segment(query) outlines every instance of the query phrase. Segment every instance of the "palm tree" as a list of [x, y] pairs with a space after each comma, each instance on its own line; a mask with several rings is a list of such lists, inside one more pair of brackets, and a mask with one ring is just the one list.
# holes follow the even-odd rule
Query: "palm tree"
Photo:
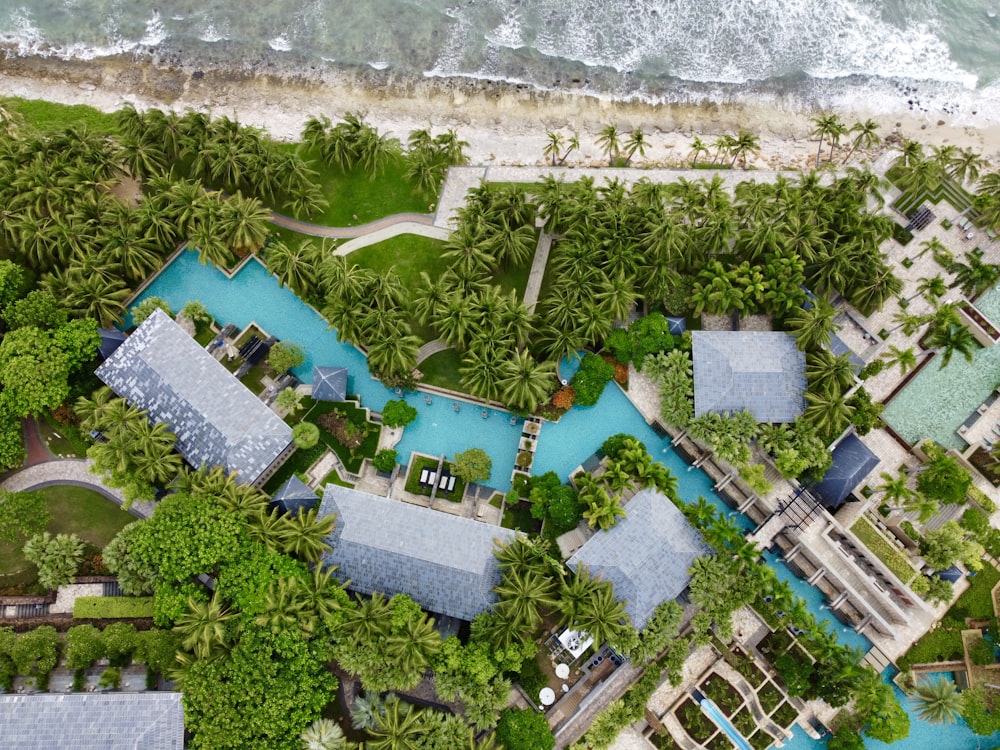
[[281, 241], [274, 241], [268, 245], [265, 258], [267, 268], [279, 279], [279, 285], [291, 287], [298, 295], [302, 296], [311, 290], [316, 281], [315, 272], [315, 247], [309, 239], [296, 246], [292, 247]]
[[551, 158], [551, 164], [553, 167], [557, 165], [557, 161], [562, 153], [562, 148], [564, 140], [562, 134], [556, 131], [548, 131], [546, 134], [547, 141], [543, 151], [543, 155]]
[[795, 337], [797, 347], [802, 351], [810, 351], [824, 347], [829, 344], [832, 336], [839, 327], [833, 322], [837, 311], [825, 300], [818, 298], [813, 300], [810, 309], [798, 308], [789, 313], [785, 320], [787, 330]]
[[973, 354], [980, 346], [971, 332], [966, 326], [959, 323], [950, 323], [952, 324], [938, 326], [932, 325], [928, 332], [926, 341], [931, 349], [941, 354], [940, 370], [948, 366], [953, 355], [958, 352], [969, 362], [973, 362]]
[[690, 152], [689, 152], [692, 157], [691, 169], [696, 169], [696, 167], [699, 156], [703, 155], [707, 156], [711, 153], [709, 147], [704, 143], [700, 137], [695, 136], [692, 141]]
[[609, 124], [601, 130], [596, 141], [598, 145], [609, 159], [609, 166], [614, 166], [614, 161], [618, 157], [620, 150], [620, 135], [617, 127], [613, 124]]
[[877, 132], [879, 127], [877, 123], [871, 119], [867, 119], [864, 123], [857, 122], [851, 127], [849, 132], [855, 134], [851, 147], [846, 156], [843, 163], [847, 163], [857, 148], [867, 149], [877, 145], [880, 139]]
[[901, 375], [904, 375], [916, 366], [916, 356], [912, 347], [902, 349], [890, 344], [887, 354], [882, 356], [887, 367], [899, 366]]
[[368, 359], [369, 367], [376, 375], [390, 379], [408, 375], [415, 368], [417, 352], [421, 342], [416, 336], [410, 335], [388, 337], [371, 343], [368, 350]]
[[370, 730], [378, 726], [384, 714], [384, 704], [380, 696], [375, 693], [365, 693], [356, 697], [351, 708], [351, 723], [354, 728], [360, 730]]
[[293, 516], [284, 516], [285, 522], [281, 535], [285, 554], [293, 555], [309, 563], [317, 563], [329, 548], [326, 539], [332, 532], [335, 524], [336, 517], [333, 513], [318, 520], [319, 508], [308, 509], [300, 508], [298, 513]]
[[955, 274], [952, 287], [960, 287], [965, 295], [971, 298], [981, 294], [1000, 279], [1000, 266], [983, 262], [980, 256], [968, 253], [965, 257], [968, 263], [956, 262], [948, 269]]
[[501, 601], [506, 612], [519, 631], [532, 631], [541, 623], [543, 615], [542, 610], [554, 607], [556, 603], [554, 582], [540, 570], [529, 567], [513, 567], [504, 571], [500, 584], [493, 589]]
[[235, 617], [235, 613], [229, 613], [219, 600], [218, 593], [214, 593], [209, 601], [198, 601], [192, 597], [188, 597], [188, 611], [176, 619], [174, 630], [182, 635], [181, 647], [185, 650], [193, 653], [198, 659], [207, 660], [215, 649], [225, 646], [228, 639], [226, 623]]
[[226, 245], [239, 255], [257, 252], [264, 244], [268, 236], [271, 213], [260, 201], [253, 197], [244, 198], [239, 191], [223, 203], [219, 212], [216, 228]]
[[832, 158], [832, 153], [838, 138], [845, 132], [845, 127], [837, 114], [824, 112], [810, 118], [815, 127], [810, 135], [818, 137], [819, 141], [816, 160], [816, 164], [819, 165], [823, 145], [825, 139], [829, 138], [831, 147], [831, 160]]
[[883, 471], [880, 475], [882, 482], [875, 488], [879, 491], [883, 493], [886, 503], [893, 506], [900, 506], [910, 500], [914, 494], [914, 491], [908, 487], [909, 476], [906, 472], [901, 472], [894, 477], [890, 474]]
[[957, 151], [948, 162], [946, 169], [947, 174], [961, 184], [970, 183], [976, 183], [979, 179], [981, 170], [989, 163], [971, 148], [967, 147]]
[[841, 433], [850, 423], [854, 410], [842, 393], [832, 392], [814, 392], [806, 391], [805, 396], [808, 404], [802, 414], [803, 418], [813, 424], [819, 433], [825, 436], [833, 437]]
[[842, 392], [846, 391], [854, 384], [856, 373], [848, 354], [835, 355], [828, 348], [806, 354], [806, 375], [810, 390], [828, 391], [832, 392], [838, 390]]
[[386, 649], [395, 668], [401, 676], [412, 676], [415, 684], [431, 664], [433, 658], [441, 648], [441, 638], [434, 626], [434, 619], [424, 615], [420, 617], [410, 617], [400, 632], [390, 635], [386, 642]]
[[318, 718], [314, 721], [300, 734], [303, 750], [343, 750], [348, 747], [348, 742], [341, 728], [333, 719]]
[[385, 699], [384, 707], [376, 726], [368, 730], [371, 738], [365, 743], [367, 750], [413, 750], [417, 747], [416, 740], [423, 732], [421, 718], [421, 711], [402, 701], [396, 695]]
[[625, 158], [626, 164], [630, 164], [632, 158], [637, 151], [641, 157], [645, 157], [646, 149], [649, 143], [646, 139], [644, 132], [640, 129], [635, 129], [629, 136], [625, 143], [626, 153]]
[[578, 133], [573, 132], [567, 140], [566, 145], [567, 147], [559, 161], [559, 165], [561, 166], [565, 163], [567, 158], [572, 152], [580, 150], [581, 146]]
[[923, 296], [929, 303], [934, 304], [938, 299], [946, 294], [947, 288], [942, 277], [938, 275], [933, 277], [922, 277], [918, 279], [917, 291], [906, 300], [908, 301], [912, 300], [918, 296]]
[[503, 401], [514, 408], [527, 412], [532, 412], [545, 400], [555, 384], [555, 364], [550, 361], [539, 364], [528, 351], [515, 351], [502, 365], [502, 378], [499, 385]]
[[734, 167], [737, 160], [742, 159], [744, 169], [746, 166], [746, 158], [748, 154], [758, 152], [760, 148], [759, 137], [744, 130], [740, 129], [732, 143], [730, 150], [732, 158], [730, 168]]
[[299, 580], [293, 576], [272, 581], [265, 596], [262, 613], [255, 617], [255, 623], [261, 627], [269, 629], [274, 635], [297, 628], [308, 634], [314, 630], [319, 618], [314, 613], [304, 612], [306, 604], [299, 595]]
[[954, 723], [961, 713], [962, 705], [962, 699], [953, 681], [944, 677], [918, 683], [913, 698], [916, 703], [916, 713], [920, 718], [933, 724], [945, 724]]

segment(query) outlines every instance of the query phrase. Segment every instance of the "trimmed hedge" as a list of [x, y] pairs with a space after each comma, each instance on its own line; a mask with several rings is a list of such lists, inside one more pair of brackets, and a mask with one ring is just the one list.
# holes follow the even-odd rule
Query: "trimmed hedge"
[[151, 618], [154, 613], [154, 597], [78, 597], [74, 603], [73, 618], [98, 619], [120, 619]]
[[916, 575], [916, 571], [905, 554], [894, 546], [864, 517], [858, 519], [851, 530], [860, 541], [890, 569], [904, 584], [909, 584]]

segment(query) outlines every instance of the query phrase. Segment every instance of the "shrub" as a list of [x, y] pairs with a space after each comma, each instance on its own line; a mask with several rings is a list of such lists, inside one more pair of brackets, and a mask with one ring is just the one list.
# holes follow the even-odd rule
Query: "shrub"
[[18, 673], [23, 676], [35, 679], [38, 686], [43, 689], [47, 685], [48, 675], [56, 666], [58, 659], [58, 649], [59, 637], [57, 631], [52, 626], [41, 626], [18, 636], [11, 649], [11, 657]]
[[977, 666], [984, 667], [995, 663], [995, 649], [981, 637], [976, 637], [974, 642], [969, 648], [969, 655], [973, 664]]
[[518, 453], [516, 457], [516, 465], [526, 468], [531, 466], [533, 459], [533, 454], [529, 451], [525, 450]]
[[552, 397], [552, 403], [556, 408], [561, 409], [568, 410], [575, 404], [576, 394], [572, 386], [567, 385], [558, 390]]
[[101, 634], [101, 643], [112, 666], [125, 667], [132, 661], [132, 656], [137, 646], [137, 630], [131, 623], [119, 622], [108, 625]]
[[152, 617], [154, 612], [154, 602], [153, 597], [78, 597], [74, 603], [73, 618], [86, 619], [124, 619], [147, 618]]
[[387, 402], [382, 411], [382, 420], [385, 425], [392, 428], [403, 427], [411, 423], [416, 419], [418, 414], [417, 409], [408, 404], [405, 400], [392, 400]]
[[99, 681], [99, 687], [104, 688], [117, 689], [120, 687], [121, 679], [121, 673], [119, 668], [115, 667], [109, 667], [102, 672]]
[[497, 727], [496, 736], [507, 750], [553, 750], [555, 743], [555, 739], [550, 730], [545, 715], [532, 710], [520, 709], [505, 709], [501, 712]]
[[579, 371], [573, 377], [571, 384], [576, 392], [576, 404], [583, 406], [591, 406], [597, 403], [606, 385], [614, 376], [614, 366], [606, 362], [599, 356], [592, 354], [585, 354]]
[[145, 299], [130, 310], [131, 317], [134, 325], [139, 326], [157, 309], [163, 310], [168, 316], [173, 317], [174, 314], [166, 301], [158, 297], [152, 296]]
[[293, 427], [292, 432], [292, 438], [296, 447], [302, 449], [310, 449], [318, 443], [320, 435], [318, 426], [310, 422], [301, 422]]
[[622, 450], [627, 447], [639, 448], [643, 451], [649, 453], [646, 445], [633, 436], [626, 433], [618, 433], [608, 437], [602, 444], [601, 451], [606, 457], [613, 459], [618, 459]]
[[305, 354], [301, 347], [291, 342], [278, 342], [272, 346], [268, 354], [267, 363], [275, 373], [280, 375], [285, 373], [289, 370], [304, 363], [305, 359]]
[[74, 578], [84, 555], [84, 543], [74, 534], [59, 534], [53, 537], [48, 531], [30, 538], [25, 544], [23, 550], [24, 557], [38, 567], [39, 582], [48, 589], [55, 589], [62, 585], [70, 583]]
[[372, 463], [376, 470], [385, 473], [391, 473], [396, 466], [398, 454], [396, 450], [392, 449], [382, 449], [372, 458]]

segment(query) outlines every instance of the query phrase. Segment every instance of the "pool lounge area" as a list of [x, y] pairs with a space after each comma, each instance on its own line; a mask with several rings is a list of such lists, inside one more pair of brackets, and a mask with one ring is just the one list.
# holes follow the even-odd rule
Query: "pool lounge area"
[[[941, 369], [939, 356], [935, 355], [887, 405], [882, 417], [900, 437], [912, 445], [921, 440], [929, 438], [948, 448], [963, 450], [967, 444], [957, 432], [960, 426], [984, 403], [1000, 382], [1000, 345], [975, 350], [971, 364], [960, 354], [955, 354], [946, 368]], [[982, 295], [974, 305], [991, 321], [1000, 320], [1000, 284]]]

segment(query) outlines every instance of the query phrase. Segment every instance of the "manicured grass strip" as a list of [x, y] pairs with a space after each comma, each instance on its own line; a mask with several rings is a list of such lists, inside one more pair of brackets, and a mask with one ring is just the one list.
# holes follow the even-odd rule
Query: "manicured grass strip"
[[127, 619], [152, 617], [154, 613], [154, 599], [151, 595], [147, 597], [78, 597], [74, 602], [73, 618], [100, 619]]
[[382, 274], [392, 269], [399, 275], [404, 287], [412, 292], [421, 283], [420, 272], [425, 270], [432, 281], [443, 275], [450, 265], [450, 261], [442, 257], [444, 242], [430, 238], [411, 234], [402, 234], [352, 252], [348, 257], [348, 261]]
[[461, 362], [460, 356], [456, 350], [449, 349], [430, 356], [416, 367], [424, 374], [423, 383], [461, 392], [467, 392], [460, 380], [459, 369]]
[[904, 583], [908, 584], [916, 576], [916, 571], [902, 552], [896, 548], [864, 517], [858, 519], [851, 530], [866, 547], [874, 554]]
[[84, 126], [91, 134], [117, 133], [118, 129], [113, 114], [105, 113], [87, 105], [68, 105], [39, 100], [31, 100], [14, 97], [2, 99], [3, 105], [13, 112], [20, 114], [27, 125], [36, 129], [45, 135], [61, 132], [72, 126]]
[[[54, 535], [61, 533], [75, 533], [84, 541], [101, 549], [126, 525], [136, 520], [135, 516], [122, 510], [117, 504], [94, 491], [86, 488], [68, 485], [58, 485], [35, 490], [44, 497], [51, 517], [46, 530]], [[24, 542], [0, 543], [0, 586], [12, 586], [35, 581], [37, 574], [35, 567], [26, 561], [21, 552]]]
[[960, 619], [989, 619], [994, 615], [991, 591], [1000, 580], [1000, 572], [991, 564], [987, 562], [981, 571], [967, 579], [970, 583], [970, 587], [962, 594], [949, 611], [948, 616]]

